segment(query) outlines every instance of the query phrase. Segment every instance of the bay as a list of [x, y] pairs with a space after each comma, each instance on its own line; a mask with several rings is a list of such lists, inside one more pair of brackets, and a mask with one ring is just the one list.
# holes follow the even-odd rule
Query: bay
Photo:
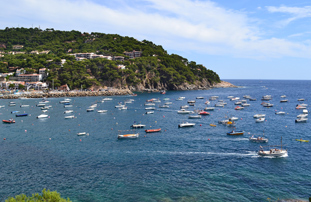
[[[64, 108], [64, 105], [59, 103], [64, 98], [50, 98], [48, 104], [53, 106], [48, 111], [49, 119], [36, 119], [42, 112], [36, 105], [42, 99], [10, 100], [0, 100], [0, 105], [6, 105], [0, 111], [2, 119], [15, 118], [16, 124], [0, 124], [0, 152], [1, 156], [0, 167], [0, 199], [23, 193], [30, 195], [45, 188], [58, 191], [64, 197], [69, 197], [74, 201], [249, 201], [266, 201], [268, 197], [274, 200], [291, 198], [307, 200], [310, 195], [311, 186], [310, 177], [310, 143], [298, 142], [294, 139], [311, 139], [310, 130], [310, 123], [295, 123], [296, 116], [303, 112], [294, 108], [299, 103], [309, 104], [310, 95], [308, 91], [311, 81], [253, 80], [227, 80], [240, 88], [227, 88], [193, 91], [169, 91], [164, 95], [157, 93], [143, 93], [136, 96], [114, 96], [112, 101], [100, 102], [103, 97], [83, 97], [71, 98], [72, 108]], [[253, 134], [263, 134], [270, 140], [266, 145], [279, 145], [281, 136], [288, 151], [288, 157], [278, 158], [264, 158], [257, 155], [260, 144], [249, 142], [248, 138]], [[196, 100], [195, 105], [188, 110], [197, 110], [206, 108], [205, 101], [211, 96], [216, 96], [228, 103], [225, 107], [217, 107], [211, 114], [200, 119], [189, 119], [187, 114], [177, 114], [177, 110], [189, 100]], [[135, 130], [141, 135], [137, 140], [117, 140], [118, 130], [131, 130], [130, 126], [135, 123], [146, 124], [145, 128]], [[226, 135], [232, 128], [218, 124], [218, 121], [231, 116], [238, 117], [236, 129], [245, 131], [244, 136], [234, 137]], [[241, 110], [234, 110], [236, 105], [226, 97], [230, 95], [240, 97], [249, 95], [258, 101], [248, 101], [251, 105]], [[162, 103], [156, 103], [154, 114], [145, 114], [145, 101], [154, 98], [160, 99]], [[271, 95], [274, 106], [270, 108], [262, 107], [260, 98], [264, 95]], [[127, 104], [128, 110], [119, 110], [114, 106], [128, 99], [135, 99], [133, 103]], [[266, 122], [256, 124], [253, 114], [266, 113]], [[196, 123], [195, 127], [179, 129], [177, 125], [186, 121]], [[72, 109], [77, 118], [65, 120], [64, 110]], [[28, 113], [28, 117], [16, 117], [10, 111], [18, 111]], [[167, 101], [163, 98], [169, 98], [172, 103], [169, 108], [158, 108]], [[144, 129], [163, 129], [160, 133], [145, 133]], [[98, 105], [94, 112], [87, 112], [88, 107], [96, 102]], [[280, 104], [281, 95], [286, 95], [289, 102]], [[275, 115], [276, 110], [286, 112], [286, 115]], [[88, 132], [89, 136], [76, 136], [80, 132]], [[100, 109], [106, 109], [108, 113], [96, 113]], [[16, 106], [8, 107], [10, 101], [16, 102]], [[182, 101], [175, 100], [181, 96], [186, 98]], [[298, 98], [306, 98], [304, 102], [297, 101]], [[30, 106], [26, 108], [20, 108], [21, 104]], [[210, 127], [210, 123], [215, 123], [217, 127]], [[201, 95], [205, 99], [195, 99]], [[218, 101], [210, 101], [212, 106]]]

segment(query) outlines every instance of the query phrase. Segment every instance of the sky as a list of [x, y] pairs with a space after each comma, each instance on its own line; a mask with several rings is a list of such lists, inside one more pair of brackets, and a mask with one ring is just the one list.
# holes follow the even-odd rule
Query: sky
[[10, 1], [0, 0], [1, 9], [0, 16], [0, 30], [9, 27], [40, 27], [41, 29], [52, 28], [56, 30], [68, 31], [75, 30], [83, 32], [98, 32], [132, 37], [141, 40], [145, 39], [163, 47], [170, 54], [176, 54], [202, 65], [218, 73], [222, 80], [231, 79], [278, 79], [311, 80], [311, 0], [233, 0], [108, 0], [14, 0]]

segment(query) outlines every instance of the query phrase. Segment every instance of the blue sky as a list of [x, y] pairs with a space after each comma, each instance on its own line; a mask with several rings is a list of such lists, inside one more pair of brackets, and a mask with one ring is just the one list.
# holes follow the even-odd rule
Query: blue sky
[[0, 0], [2, 9], [0, 15], [0, 29], [7, 27], [28, 27], [53, 28], [59, 30], [77, 30], [83, 32], [95, 32], [110, 33], [133, 37], [139, 40], [145, 39], [160, 45], [170, 53], [178, 54], [186, 58], [190, 61], [195, 61], [218, 73], [222, 79], [296, 79], [307, 80], [311, 79], [311, 1], [273, 0], [191, 0], [111, 0], [16, 0], [12, 1]]

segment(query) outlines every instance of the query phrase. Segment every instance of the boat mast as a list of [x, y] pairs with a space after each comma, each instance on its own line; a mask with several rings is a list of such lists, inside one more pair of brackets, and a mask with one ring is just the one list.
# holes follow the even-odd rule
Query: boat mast
[[281, 137], [281, 152], [282, 150], [282, 135]]

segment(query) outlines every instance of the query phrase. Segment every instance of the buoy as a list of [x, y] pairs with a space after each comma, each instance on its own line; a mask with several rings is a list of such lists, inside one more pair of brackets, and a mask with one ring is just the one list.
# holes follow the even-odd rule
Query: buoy
[[6, 138], [3, 139], [6, 140]]
[[47, 117], [50, 118], [50, 116]]
[[20, 121], [23, 122], [23, 120]]
[[202, 126], [202, 124], [199, 125]]
[[77, 125], [80, 126], [80, 124]]
[[27, 130], [24, 131], [27, 132]]
[[48, 139], [51, 140], [51, 138]]
[[210, 140], [209, 138], [208, 140]]
[[166, 129], [165, 130], [166, 132]]
[[113, 130], [113, 128], [110, 129]]
[[162, 117], [165, 118], [165, 116]]
[[80, 143], [82, 141], [80, 138]]
[[118, 122], [116, 122], [116, 125], [118, 125]]
[[70, 132], [70, 129], [69, 130]]
[[241, 119], [242, 121], [242, 118]]
[[146, 137], [146, 135], [143, 136]]
[[287, 127], [286, 125], [285, 127]]
[[154, 122], [157, 123], [157, 121]]

